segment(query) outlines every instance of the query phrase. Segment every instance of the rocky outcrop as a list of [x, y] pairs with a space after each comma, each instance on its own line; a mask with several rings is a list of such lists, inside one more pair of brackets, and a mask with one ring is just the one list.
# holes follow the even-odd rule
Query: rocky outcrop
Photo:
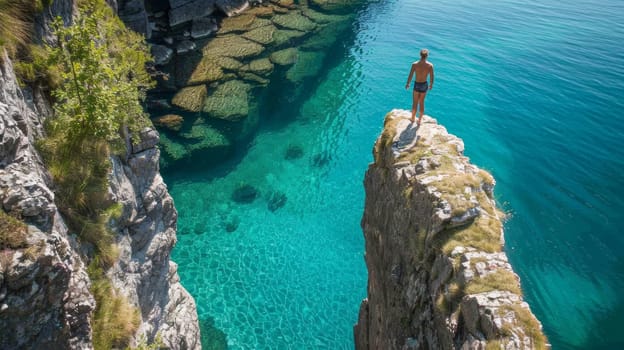
[[366, 201], [362, 225], [366, 241], [366, 262], [369, 274], [368, 297], [361, 304], [358, 322], [354, 328], [356, 349], [542, 349], [548, 347], [539, 322], [523, 300], [518, 277], [513, 271], [503, 250], [502, 213], [496, 209], [492, 193], [494, 181], [490, 174], [471, 164], [463, 154], [463, 141], [450, 134], [433, 119], [426, 116], [419, 129], [409, 122], [410, 111], [394, 110], [386, 116], [384, 129], [374, 148], [375, 161], [370, 165], [365, 177]]
[[0, 331], [0, 348], [67, 348], [86, 349], [91, 348], [91, 331], [90, 320], [95, 303], [89, 290], [90, 282], [76, 242], [70, 237], [54, 203], [54, 195], [51, 189], [51, 181], [34, 146], [34, 141], [41, 136], [43, 119], [49, 112], [49, 107], [40, 94], [23, 91], [17, 84], [9, 57], [3, 52], [0, 67], [0, 200], [4, 211], [21, 218], [29, 224], [26, 236], [27, 243], [20, 249], [11, 249], [4, 241], [0, 248]]
[[160, 151], [156, 146], [159, 141], [158, 132], [147, 127], [139, 136], [139, 141], [132, 145], [128, 159], [112, 158], [113, 168], [109, 181], [111, 188], [110, 194], [114, 201], [123, 204], [123, 214], [116, 224], [117, 242], [120, 253], [119, 260], [109, 272], [113, 284], [128, 297], [132, 304], [140, 308], [142, 321], [137, 334], [144, 334], [150, 343], [158, 334], [170, 349], [200, 349], [198, 318], [194, 300], [180, 284], [176, 264], [170, 260], [170, 254], [176, 241], [176, 230], [177, 214], [170, 196], [159, 172], [159, 161]]
[[[0, 201], [3, 211], [0, 215], [0, 230], [11, 229], [0, 236], [0, 348], [5, 349], [88, 349], [92, 348], [92, 317], [96, 305], [90, 290], [91, 283], [86, 268], [86, 260], [91, 248], [80, 244], [75, 234], [69, 231], [55, 204], [54, 185], [34, 145], [44, 135], [43, 121], [53, 113], [45, 95], [37, 89], [21, 88], [17, 82], [11, 60], [0, 47]], [[169, 260], [175, 240], [177, 214], [159, 172], [158, 132], [149, 128], [133, 138], [128, 134], [127, 157], [111, 157], [112, 171], [109, 177], [109, 198], [123, 205], [123, 215], [112, 224], [120, 254], [119, 259], [106, 274], [118, 291], [140, 310], [141, 322], [135, 338], [151, 342], [158, 336], [167, 347], [173, 349], [201, 349], [196, 307], [193, 299], [180, 284], [176, 264]], [[51, 42], [50, 21], [59, 14], [67, 24], [71, 22], [74, 6], [72, 1], [56, 0], [39, 15], [35, 40]], [[25, 224], [18, 230], [7, 223], [10, 218], [6, 213], [21, 219]]]

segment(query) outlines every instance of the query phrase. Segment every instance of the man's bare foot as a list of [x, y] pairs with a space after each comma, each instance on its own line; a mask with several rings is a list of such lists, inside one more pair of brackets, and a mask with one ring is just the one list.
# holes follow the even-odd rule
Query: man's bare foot
[[422, 117], [422, 116], [418, 119], [417, 126], [419, 127], [421, 123]]

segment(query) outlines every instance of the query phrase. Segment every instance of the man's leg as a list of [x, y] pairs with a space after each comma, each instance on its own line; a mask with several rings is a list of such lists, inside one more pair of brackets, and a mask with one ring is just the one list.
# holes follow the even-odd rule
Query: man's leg
[[411, 119], [412, 124], [415, 120], [415, 117], [419, 99], [419, 93], [415, 90], [413, 90], [413, 103], [411, 113], [412, 111]]
[[420, 115], [418, 121], [418, 126], [420, 125], [422, 118], [424, 114], [424, 102], [426, 94], [426, 92], [422, 93], [419, 93], [419, 96], [418, 103], [420, 107]]

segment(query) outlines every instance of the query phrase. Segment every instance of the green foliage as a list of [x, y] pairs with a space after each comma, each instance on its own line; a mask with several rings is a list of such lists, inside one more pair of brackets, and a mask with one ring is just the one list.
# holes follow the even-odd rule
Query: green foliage
[[11, 249], [25, 248], [28, 244], [26, 239], [27, 231], [26, 225], [21, 221], [7, 214], [4, 210], [0, 209], [0, 250], [8, 248]]
[[96, 308], [92, 323], [93, 331], [93, 345], [95, 350], [100, 350], [126, 347], [139, 326], [140, 319], [138, 310], [128, 303], [127, 299], [116, 290], [112, 285], [110, 281], [105, 275], [103, 269], [94, 261], [88, 266], [88, 272], [92, 282], [91, 290], [96, 302]]
[[135, 347], [127, 347], [126, 350], [158, 350], [166, 348], [166, 347], [160, 335], [161, 334], [157, 334], [153, 342], [149, 343], [144, 335], [139, 338], [137, 343]]
[[146, 96], [144, 92], [152, 83], [145, 69], [145, 64], [149, 59], [147, 48], [142, 38], [126, 29], [108, 6], [101, 0], [94, 0], [83, 3], [82, 14], [75, 21], [75, 26], [63, 27], [63, 21], [59, 17], [54, 23], [55, 32], [58, 39], [58, 46], [50, 49], [50, 62], [58, 64], [60, 68], [61, 86], [52, 93], [59, 103], [55, 105], [55, 126], [64, 130], [69, 140], [79, 142], [86, 139], [95, 139], [111, 141], [119, 140], [119, 133], [122, 126], [130, 126], [145, 125], [147, 118], [139, 102]]

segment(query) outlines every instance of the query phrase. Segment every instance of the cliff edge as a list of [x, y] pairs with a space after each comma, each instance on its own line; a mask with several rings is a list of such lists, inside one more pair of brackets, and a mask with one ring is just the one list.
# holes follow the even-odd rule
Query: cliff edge
[[356, 349], [543, 349], [549, 346], [538, 321], [523, 300], [518, 276], [513, 272], [503, 248], [502, 214], [495, 206], [493, 195], [494, 179], [489, 173], [471, 164], [463, 154], [464, 146], [462, 140], [448, 133], [435, 119], [425, 116], [419, 128], [409, 122], [410, 111], [393, 110], [385, 117], [384, 128], [374, 147], [374, 159], [365, 176], [366, 201], [362, 225], [366, 242], [366, 262], [369, 274], [368, 297], [361, 304], [358, 323], [354, 327]]

